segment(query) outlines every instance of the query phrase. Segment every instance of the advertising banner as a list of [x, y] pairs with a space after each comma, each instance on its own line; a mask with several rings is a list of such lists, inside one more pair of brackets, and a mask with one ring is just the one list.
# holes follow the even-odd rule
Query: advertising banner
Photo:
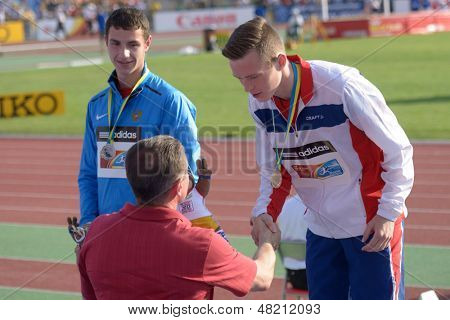
[[[302, 5], [288, 6], [282, 4], [278, 4], [274, 5], [274, 10], [273, 15], [275, 23], [286, 23], [290, 17], [292, 8], [297, 8], [305, 19], [313, 15], [318, 17], [322, 17], [322, 10], [321, 5], [319, 0], [317, 3], [311, 1], [311, 3], [306, 4]], [[354, 16], [363, 14], [364, 8], [364, 1], [356, 2], [350, 2], [346, 3], [342, 2], [336, 3], [332, 3], [328, 2], [328, 14], [330, 18], [343, 17]]]
[[192, 31], [197, 31], [210, 28], [215, 29], [233, 29], [254, 17], [254, 7], [245, 7], [241, 8], [206, 9], [202, 10], [174, 11], [157, 12], [154, 16], [154, 26], [155, 32], [169, 32]]
[[24, 42], [25, 38], [24, 27], [22, 21], [11, 21], [3, 24], [0, 24], [0, 44], [8, 44], [19, 43]]
[[[42, 41], [51, 41], [56, 39], [54, 38], [61, 38], [63, 34], [55, 34], [57, 27], [57, 23], [55, 19], [42, 19], [37, 22], [38, 27], [37, 28], [37, 40]], [[72, 36], [81, 32], [81, 31], [84, 26], [84, 21], [81, 17], [73, 18], [70, 17], [65, 20], [64, 26], [66, 33], [66, 37]]]
[[370, 36], [391, 36], [400, 34], [406, 31], [406, 17], [400, 16], [393, 16], [389, 17], [379, 16], [374, 16], [370, 18], [369, 23]]
[[426, 34], [436, 32], [450, 31], [450, 12], [448, 11], [437, 12], [429, 11], [422, 11], [424, 12], [413, 13], [405, 15], [392, 15], [387, 17], [383, 16], [371, 16], [369, 23], [370, 36], [394, 36], [402, 33], [413, 34]]
[[54, 92], [45, 91], [43, 92], [17, 93], [0, 95], [0, 119], [32, 116], [41, 115], [49, 115], [64, 114], [64, 93], [61, 91], [52, 91]]
[[331, 21], [333, 20], [322, 22], [322, 23], [326, 30], [328, 38], [344, 38], [365, 37], [369, 37], [369, 23], [367, 19], [355, 19], [353, 20], [337, 20]]

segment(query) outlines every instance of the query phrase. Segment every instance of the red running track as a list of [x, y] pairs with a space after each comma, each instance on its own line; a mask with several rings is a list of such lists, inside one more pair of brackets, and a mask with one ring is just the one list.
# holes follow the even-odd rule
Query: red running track
[[[2, 165], [0, 169], [0, 222], [45, 224], [52, 225], [65, 225], [67, 215], [79, 215], [79, 199], [77, 185], [77, 177], [81, 147], [81, 141], [77, 139], [29, 139], [1, 138], [0, 143]], [[251, 209], [258, 194], [259, 181], [255, 164], [254, 141], [223, 140], [203, 142], [202, 147], [204, 155], [214, 172], [211, 192], [207, 199], [208, 208], [215, 214], [228, 234], [241, 235], [249, 235], [250, 229], [248, 222]], [[405, 226], [405, 239], [407, 243], [450, 246], [450, 170], [448, 166], [450, 155], [450, 144], [418, 144], [414, 145], [415, 149], [414, 158], [416, 177], [414, 188], [407, 202], [409, 213]], [[30, 283], [30, 288], [43, 288], [64, 291], [79, 291], [76, 269], [73, 265], [62, 265], [50, 270], [43, 280]], [[9, 286], [16, 286], [24, 282], [19, 279], [23, 279], [40, 269], [45, 262], [30, 262], [2, 259], [0, 285]], [[249, 296], [254, 299], [266, 298], [275, 299], [279, 298], [281, 281], [276, 280], [273, 288], [269, 292]], [[59, 272], [67, 274], [69, 271], [59, 271], [68, 267], [73, 276], [67, 283], [60, 281]], [[217, 290], [216, 298], [234, 298], [222, 290]], [[407, 291], [410, 298], [417, 296], [418, 289]]]

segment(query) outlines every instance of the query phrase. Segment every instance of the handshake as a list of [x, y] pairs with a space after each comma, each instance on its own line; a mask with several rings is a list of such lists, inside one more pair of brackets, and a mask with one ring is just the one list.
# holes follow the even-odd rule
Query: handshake
[[252, 227], [251, 235], [255, 243], [258, 247], [266, 243], [270, 243], [273, 247], [275, 251], [278, 247], [280, 242], [281, 236], [281, 232], [277, 224], [274, 222], [272, 217], [269, 214], [265, 213], [256, 217], [252, 217], [250, 223]]

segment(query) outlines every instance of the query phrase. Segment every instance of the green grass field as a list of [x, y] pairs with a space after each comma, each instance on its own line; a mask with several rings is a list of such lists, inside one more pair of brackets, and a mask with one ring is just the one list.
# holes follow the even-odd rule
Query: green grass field
[[[411, 139], [450, 139], [450, 39], [450, 33], [438, 33], [425, 36], [403, 36], [397, 39], [391, 38], [380, 38], [337, 40], [319, 43], [302, 45], [297, 52], [307, 59], [321, 59], [355, 66], [384, 93], [386, 99]], [[161, 55], [154, 56], [150, 53], [149, 62], [151, 70], [166, 79], [185, 93], [198, 106], [198, 128], [233, 126], [252, 126], [252, 122], [247, 112], [246, 96], [239, 83], [231, 75], [226, 59], [219, 54], [204, 54], [193, 56]], [[0, 133], [50, 134], [79, 135], [83, 133], [86, 105], [90, 97], [106, 86], [106, 80], [112, 69], [112, 64], [105, 64], [100, 66], [7, 72], [0, 72], [0, 95], [9, 93], [48, 90], [63, 90], [66, 95], [66, 113], [62, 116], [42, 117], [0, 120]], [[5, 57], [0, 58], [0, 70], [11, 70], [5, 66], [24, 62], [24, 57]], [[218, 129], [218, 135], [224, 135], [226, 130]]]

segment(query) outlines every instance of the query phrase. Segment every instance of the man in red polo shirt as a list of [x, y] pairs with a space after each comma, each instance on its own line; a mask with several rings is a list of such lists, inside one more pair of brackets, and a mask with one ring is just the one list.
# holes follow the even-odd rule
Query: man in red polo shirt
[[272, 232], [268, 230], [260, 235], [257, 251], [253, 260], [239, 253], [233, 248], [219, 235], [212, 230], [192, 226], [189, 220], [176, 210], [177, 205], [185, 198], [189, 190], [188, 166], [183, 146], [174, 138], [167, 136], [158, 136], [140, 141], [126, 153], [126, 174], [137, 200], [137, 206], [126, 204], [118, 213], [99, 216], [93, 223], [80, 252], [78, 264], [81, 277], [82, 296], [87, 299], [212, 299], [214, 286], [218, 286], [228, 290], [238, 296], [243, 296], [252, 291], [265, 290], [270, 287], [274, 272], [275, 256], [272, 244], [275, 240]]

